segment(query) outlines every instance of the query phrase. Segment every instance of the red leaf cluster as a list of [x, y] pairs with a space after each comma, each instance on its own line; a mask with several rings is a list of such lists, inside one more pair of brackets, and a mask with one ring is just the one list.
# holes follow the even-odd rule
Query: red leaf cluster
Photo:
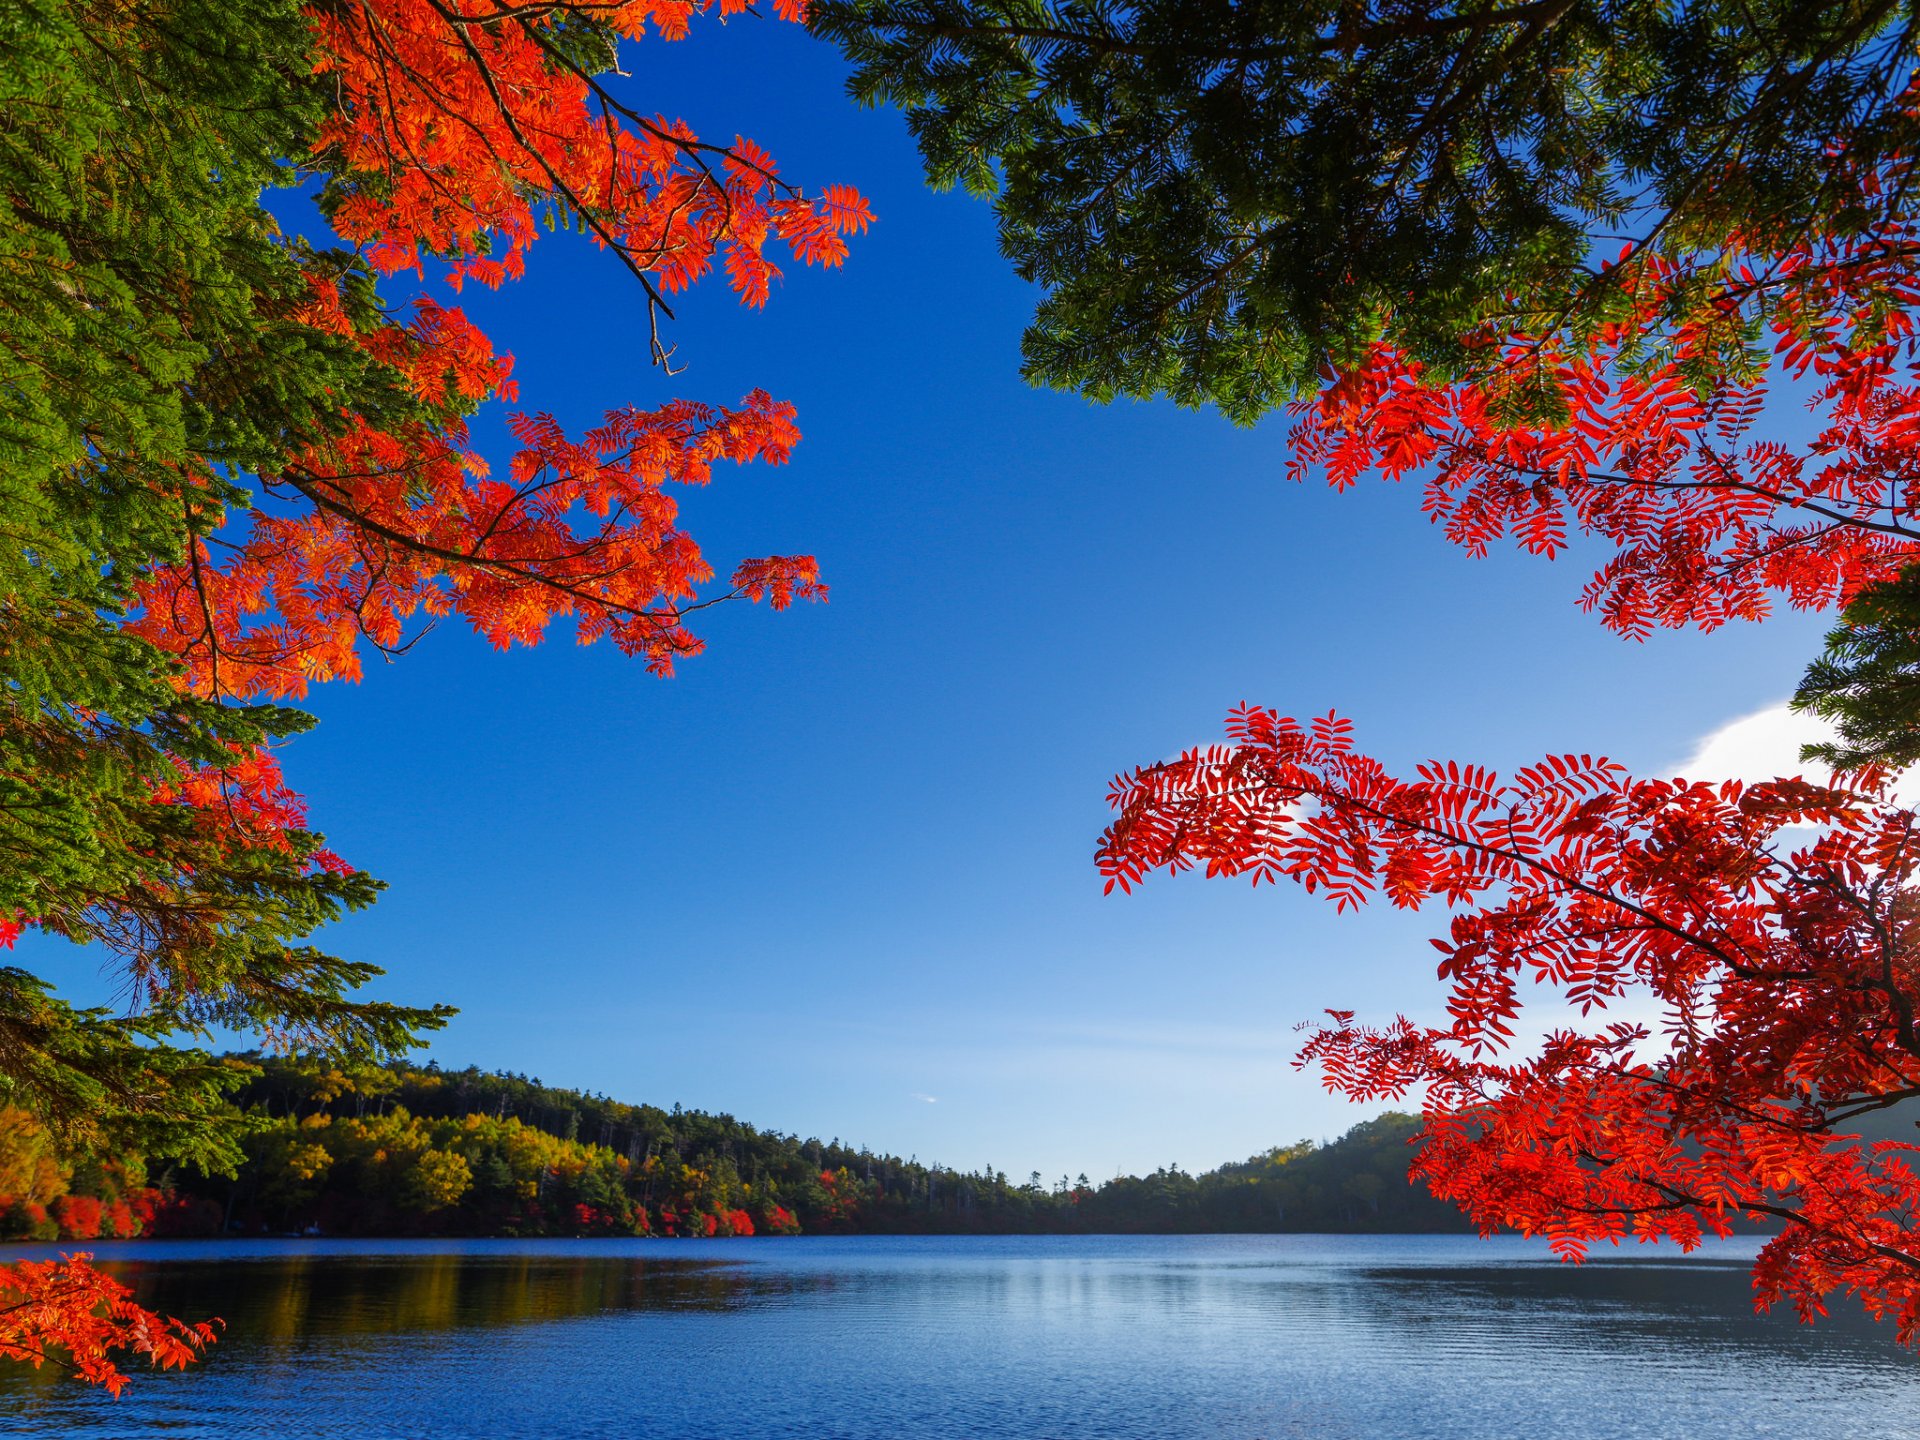
[[131, 1289], [92, 1267], [90, 1253], [79, 1252], [56, 1261], [25, 1261], [0, 1266], [0, 1358], [23, 1361], [37, 1368], [49, 1362], [117, 1395], [129, 1381], [114, 1358], [118, 1352], [132, 1352], [160, 1369], [180, 1368], [197, 1359], [214, 1341], [218, 1320], [196, 1325], [158, 1315], [134, 1303]]
[[[308, 11], [321, 43], [315, 70], [336, 82], [337, 108], [315, 147], [349, 187], [335, 224], [385, 272], [422, 267], [423, 255], [454, 257], [453, 275], [493, 285], [521, 274], [540, 208], [557, 207], [662, 293], [678, 292], [709, 272], [718, 256], [742, 299], [760, 305], [780, 272], [764, 250], [780, 240], [804, 263], [835, 265], [845, 258], [845, 234], [864, 229], [872, 218], [864, 200], [847, 187], [831, 187], [812, 199], [781, 179], [772, 157], [744, 137], [725, 147], [702, 142], [684, 123], [633, 109], [576, 58], [560, 28], [569, 19], [589, 18], [629, 41], [685, 38], [691, 17], [717, 9], [724, 18], [747, 8], [740, 0], [630, 0], [556, 4], [551, 0], [362, 0]], [[799, 5], [777, 6], [784, 19], [799, 20]]]
[[[1488, 360], [1473, 377], [1441, 384], [1386, 344], [1295, 411], [1293, 477], [1318, 469], [1339, 489], [1371, 471], [1389, 479], [1425, 475], [1424, 509], [1452, 541], [1480, 555], [1502, 538], [1551, 558], [1578, 536], [1592, 536], [1612, 549], [1584, 590], [1581, 603], [1619, 633], [1642, 638], [1658, 627], [1702, 626], [1766, 616], [1777, 594], [1798, 609], [1838, 605], [1920, 555], [1920, 487], [1912, 459], [1920, 418], [1920, 343], [1908, 311], [1920, 296], [1920, 232], [1898, 217], [1862, 234], [1810, 238], [1772, 249], [1733, 238], [1723, 252], [1681, 260], [1629, 248], [1609, 275], [1628, 311], [1581, 338], [1564, 333], [1480, 337]], [[1803, 448], [1749, 436], [1782, 376], [1818, 417], [1816, 438]], [[1874, 174], [1860, 182], [1871, 195], [1900, 179]]]
[[[1920, 1334], [1920, 1181], [1911, 1144], [1860, 1142], [1848, 1122], [1920, 1093], [1919, 816], [1887, 799], [1884, 777], [1868, 772], [1820, 785], [1793, 778], [1752, 785], [1635, 779], [1604, 758], [1552, 755], [1506, 779], [1479, 767], [1433, 761], [1404, 780], [1352, 748], [1347, 723], [1330, 715], [1307, 725], [1249, 706], [1229, 718], [1229, 741], [1118, 777], [1109, 797], [1119, 814], [1098, 848], [1108, 888], [1130, 888], [1154, 869], [1293, 880], [1347, 908], [1378, 894], [1407, 909], [1437, 900], [1456, 912], [1438, 948], [1449, 1023], [1361, 1026], [1344, 1010], [1310, 1037], [1299, 1063], [1319, 1065], [1329, 1088], [1364, 1102], [1421, 1094], [1426, 1122], [1412, 1170], [1483, 1226], [1546, 1236], [1570, 1259], [1594, 1241], [1667, 1238], [1689, 1247], [1742, 1215], [1784, 1222], [1755, 1269], [1760, 1303], [1789, 1299], [1805, 1316], [1820, 1312], [1829, 1292], [1852, 1291], [1910, 1341]], [[1555, 1019], [1522, 1021], [1524, 986]]]
[[[755, 390], [734, 410], [676, 401], [654, 411], [623, 407], [576, 441], [543, 413], [512, 417], [520, 449], [498, 480], [472, 451], [463, 417], [476, 403], [516, 397], [511, 364], [461, 311], [421, 297], [406, 314], [356, 329], [338, 276], [314, 269], [300, 321], [358, 344], [429, 407], [429, 418], [386, 424], [347, 410], [334, 433], [304, 443], [280, 472], [256, 477], [263, 497], [239, 520], [192, 498], [212, 477], [189, 477], [188, 504], [200, 536], [178, 563], [157, 567], [138, 585], [135, 630], [182, 660], [192, 687], [216, 696], [301, 696], [314, 681], [359, 677], [361, 641], [391, 656], [412, 643], [409, 621], [457, 615], [497, 646], [536, 643], [557, 617], [573, 616], [581, 641], [606, 638], [661, 672], [702, 645], [684, 623], [689, 612], [724, 600], [824, 598], [812, 556], [742, 560], [724, 590], [698, 597], [715, 572], [679, 524], [668, 485], [705, 485], [716, 461], [783, 463], [798, 439], [792, 407]], [[311, 10], [317, 61], [337, 100], [311, 162], [330, 178], [333, 223], [384, 274], [440, 262], [455, 289], [468, 277], [493, 286], [520, 275], [541, 214], [578, 224], [625, 265], [647, 293], [656, 361], [669, 358], [657, 334], [667, 297], [720, 266], [745, 303], [762, 304], [779, 273], [766, 248], [778, 240], [804, 263], [835, 265], [872, 218], [863, 198], [843, 185], [809, 196], [780, 177], [772, 159], [749, 141], [709, 145], [680, 123], [636, 112], [576, 58], [580, 21], [603, 24], [611, 37], [680, 39], [690, 18], [716, 5], [665, 0], [363, 0]]]

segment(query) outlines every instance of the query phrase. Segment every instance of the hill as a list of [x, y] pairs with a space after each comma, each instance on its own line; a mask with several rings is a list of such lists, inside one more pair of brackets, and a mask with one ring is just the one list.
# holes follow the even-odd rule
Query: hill
[[729, 1115], [624, 1103], [506, 1073], [399, 1065], [352, 1072], [303, 1060], [249, 1055], [232, 1103], [250, 1120], [245, 1163], [236, 1176], [209, 1176], [148, 1162], [142, 1155], [67, 1155], [21, 1111], [0, 1111], [0, 1238], [89, 1238], [101, 1234], [317, 1233], [383, 1235], [748, 1235], [752, 1234], [1385, 1231], [1462, 1230], [1462, 1219], [1404, 1178], [1415, 1118], [1394, 1113], [1362, 1123], [1329, 1145], [1301, 1141], [1195, 1176], [1175, 1166], [1095, 1184], [1085, 1178], [1015, 1182], [995, 1169], [967, 1172], [755, 1127]]

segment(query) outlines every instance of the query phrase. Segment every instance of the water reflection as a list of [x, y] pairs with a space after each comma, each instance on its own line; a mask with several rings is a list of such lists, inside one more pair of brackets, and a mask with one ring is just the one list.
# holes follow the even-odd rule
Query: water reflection
[[418, 1440], [551, 1436], [707, 1440], [751, 1436], [888, 1440], [903, 1435], [1113, 1440], [1310, 1435], [1316, 1440], [1455, 1440], [1540, 1435], [1569, 1440], [1678, 1435], [1907, 1437], [1920, 1369], [1884, 1330], [1852, 1316], [1812, 1329], [1753, 1315], [1741, 1257], [1671, 1264], [1544, 1265], [1537, 1253], [1450, 1236], [1331, 1241], [1302, 1237], [1089, 1238], [1065, 1240], [808, 1240], [683, 1247], [617, 1242], [313, 1251], [232, 1260], [233, 1248], [132, 1247], [121, 1263], [144, 1302], [182, 1314], [222, 1313], [231, 1337], [204, 1368], [184, 1376], [143, 1377], [117, 1406], [67, 1385], [0, 1379], [0, 1433], [141, 1440], [151, 1436], [391, 1437]]
[[798, 1289], [831, 1286], [828, 1276], [804, 1276], [744, 1267], [719, 1260], [439, 1253], [334, 1257], [325, 1254], [217, 1264], [202, 1261], [134, 1260], [109, 1265], [145, 1306], [180, 1315], [219, 1314], [227, 1323], [225, 1350], [278, 1347], [322, 1339], [547, 1322], [617, 1311], [720, 1309], [789, 1297]]

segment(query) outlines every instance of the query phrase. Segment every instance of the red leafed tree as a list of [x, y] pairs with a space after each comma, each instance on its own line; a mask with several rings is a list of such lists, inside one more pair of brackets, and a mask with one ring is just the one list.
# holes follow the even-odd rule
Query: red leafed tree
[[1155, 868], [1296, 881], [1347, 909], [1379, 893], [1401, 908], [1439, 901], [1457, 911], [1439, 949], [1450, 1024], [1360, 1025], [1343, 1009], [1309, 1039], [1300, 1062], [1320, 1065], [1327, 1087], [1360, 1101], [1421, 1095], [1426, 1123], [1412, 1171], [1482, 1225], [1544, 1236], [1576, 1259], [1590, 1242], [1666, 1238], [1688, 1247], [1742, 1215], [1785, 1222], [1755, 1269], [1761, 1302], [1787, 1298], [1811, 1316], [1834, 1289], [1851, 1290], [1910, 1341], [1920, 1327], [1920, 1183], [1913, 1144], [1857, 1141], [1848, 1123], [1920, 1094], [1919, 817], [1885, 799], [1883, 778], [1868, 772], [1821, 786], [1796, 778], [1755, 785], [1633, 779], [1605, 759], [1554, 755], [1506, 780], [1480, 767], [1434, 762], [1403, 780], [1351, 748], [1347, 723], [1330, 716], [1307, 725], [1247, 707], [1229, 718], [1229, 741], [1118, 778], [1109, 797], [1119, 813], [1098, 850], [1108, 888], [1129, 889]]
[[[864, 199], [843, 185], [803, 191], [752, 141], [704, 142], [683, 123], [636, 108], [619, 66], [625, 51], [683, 38], [696, 17], [744, 12], [745, 0], [366, 0], [241, 7], [223, 33], [220, 6], [195, 6], [185, 34], [135, 8], [78, 3], [60, 9], [75, 36], [61, 82], [140, 143], [66, 134], [57, 102], [31, 118], [41, 138], [88, 154], [59, 175], [98, 203], [63, 203], [22, 252], [49, 260], [50, 312], [122, 304], [98, 345], [136, 331], [119, 374], [168, 397], [120, 425], [118, 394], [87, 401], [90, 383], [49, 385], [45, 415], [73, 421], [74, 441], [50, 468], [48, 515], [79, 518], [71, 545], [27, 541], [51, 557], [38, 578], [115, 576], [99, 597], [78, 579], [45, 606], [45, 633], [115, 624], [142, 643], [94, 650], [181, 702], [133, 703], [109, 681], [49, 697], [68, 729], [32, 750], [68, 766], [44, 785], [73, 810], [69, 849], [125, 862], [106, 882], [54, 856], [0, 911], [0, 948], [27, 926], [112, 947], [153, 1020], [140, 1039], [214, 1022], [254, 1028], [271, 1041], [389, 1052], [438, 1015], [344, 1000], [374, 968], [335, 960], [299, 943], [317, 923], [371, 899], [373, 884], [322, 847], [259, 735], [287, 734], [299, 717], [264, 703], [359, 674], [365, 650], [397, 655], [438, 617], [457, 617], [497, 646], [538, 643], [558, 620], [663, 672], [701, 647], [688, 616], [731, 599], [786, 605], [826, 595], [811, 555], [741, 558], [721, 578], [679, 522], [672, 487], [707, 484], [718, 462], [784, 462], [798, 438], [793, 408], [756, 389], [733, 408], [686, 400], [619, 408], [577, 437], [539, 410], [509, 416], [516, 451], [496, 467], [477, 454], [467, 423], [482, 404], [518, 401], [511, 363], [444, 292], [521, 277], [541, 222], [577, 229], [619, 262], [645, 297], [651, 362], [673, 374], [661, 329], [674, 295], [716, 270], [747, 305], [765, 304], [782, 261], [835, 266], [871, 217]], [[59, 1362], [118, 1391], [115, 1349], [176, 1367], [211, 1343], [212, 1331], [152, 1316], [80, 1258], [0, 1270], [0, 1356]], [[187, 218], [140, 231], [171, 252], [79, 270], [134, 223], [88, 246], [70, 241], [81, 216], [120, 214], [149, 157], [185, 155], [154, 206]], [[37, 1098], [76, 1126], [109, 1098], [136, 1113], [165, 1087], [94, 1075], [70, 1046], [59, 1065], [9, 1067], [69, 1089]], [[304, 180], [342, 243], [329, 249], [289, 239], [257, 201], [260, 184]], [[62, 1013], [31, 1034], [55, 1037], [109, 1021]], [[112, 812], [70, 778], [104, 773], [115, 783]], [[230, 104], [219, 83], [222, 64], [252, 87]], [[38, 1022], [56, 1011], [40, 988], [22, 1002]], [[144, 1051], [123, 1044], [114, 1063], [139, 1071]], [[780, 19], [801, 20], [800, 0], [775, 0]], [[220, 1086], [196, 1070], [200, 1105]], [[76, 474], [95, 482], [83, 502], [72, 499]], [[71, 760], [87, 744], [114, 763]], [[410, 296], [381, 293], [407, 271]]]
[[[1386, 345], [1296, 409], [1290, 475], [1322, 471], [1340, 489], [1366, 474], [1424, 477], [1424, 509], [1454, 543], [1481, 554], [1502, 538], [1551, 558], [1582, 534], [1613, 550], [1582, 592], [1582, 604], [1623, 635], [1765, 617], [1778, 594], [1796, 609], [1829, 608], [1894, 575], [1920, 552], [1920, 477], [1913, 468], [1920, 422], [1920, 345], [1909, 309], [1920, 299], [1920, 231], [1897, 214], [1865, 231], [1768, 246], [1735, 235], [1720, 253], [1678, 257], [1630, 247], [1611, 268], [1610, 317], [1581, 331], [1480, 336], [1486, 364], [1470, 379], [1436, 383]], [[1797, 446], [1759, 435], [1797, 408], [1814, 416], [1815, 438]], [[1864, 206], [1884, 211], [1883, 191], [1905, 187], [1905, 165], [1861, 178]]]
[[132, 1352], [159, 1368], [180, 1368], [192, 1362], [214, 1341], [217, 1322], [190, 1324], [156, 1314], [134, 1303], [131, 1289], [92, 1267], [89, 1253], [79, 1252], [57, 1261], [26, 1261], [0, 1266], [0, 1358], [22, 1361], [37, 1368], [50, 1363], [118, 1396], [128, 1379], [115, 1362], [115, 1352]]
[[[470, 449], [464, 416], [476, 403], [517, 398], [511, 364], [461, 311], [421, 295], [404, 314], [368, 324], [346, 304], [350, 277], [314, 264], [299, 322], [355, 343], [429, 409], [395, 425], [356, 410], [255, 480], [262, 494], [234, 535], [224, 506], [209, 494], [190, 553], [144, 577], [137, 632], [182, 658], [196, 687], [231, 696], [300, 696], [314, 680], [358, 677], [362, 640], [390, 654], [406, 646], [410, 618], [457, 614], [498, 646], [536, 642], [555, 618], [574, 616], [581, 641], [605, 638], [660, 671], [701, 646], [684, 622], [690, 611], [731, 598], [769, 599], [775, 607], [826, 593], [810, 555], [741, 560], [718, 593], [700, 593], [715, 572], [677, 520], [668, 484], [706, 484], [716, 460], [784, 462], [798, 437], [793, 409], [756, 390], [734, 410], [678, 400], [659, 409], [621, 408], [576, 440], [543, 413], [512, 418], [520, 448], [499, 477]], [[521, 275], [542, 214], [576, 223], [621, 263], [645, 293], [655, 362], [671, 358], [658, 330], [671, 296], [719, 266], [746, 304], [763, 304], [779, 268], [767, 252], [776, 241], [803, 263], [839, 265], [850, 233], [870, 223], [865, 200], [843, 185], [810, 196], [780, 177], [773, 159], [748, 140], [710, 145], [680, 123], [646, 115], [619, 99], [581, 57], [580, 21], [614, 37], [680, 39], [695, 14], [744, 10], [738, 0], [506, 0], [362, 0], [312, 10], [315, 69], [337, 97], [307, 162], [327, 180], [321, 196], [335, 227], [381, 275], [439, 265], [454, 290], [470, 279], [493, 287]], [[799, 19], [799, 5], [781, 0], [781, 17]]]
[[[1808, 1318], [1836, 1291], [1852, 1292], [1910, 1342], [1920, 1337], [1920, 1158], [1912, 1144], [1860, 1140], [1859, 1121], [1920, 1094], [1918, 822], [1877, 772], [1753, 785], [1634, 779], [1604, 759], [1553, 756], [1505, 780], [1477, 766], [1435, 761], [1403, 779], [1351, 749], [1345, 721], [1303, 724], [1251, 707], [1230, 718], [1229, 741], [1118, 777], [1098, 858], [1109, 888], [1128, 889], [1158, 868], [1296, 881], [1348, 908], [1381, 893], [1403, 908], [1439, 901], [1455, 913], [1438, 947], [1449, 1023], [1365, 1025], [1338, 1009], [1301, 1052], [1331, 1089], [1362, 1101], [1418, 1095], [1425, 1113], [1412, 1173], [1481, 1224], [1549, 1237], [1564, 1256], [1628, 1236], [1692, 1244], [1743, 1216], [1779, 1222], [1754, 1271], [1759, 1304], [1789, 1300]], [[1859, 178], [1872, 227], [1775, 243], [1738, 234], [1712, 254], [1631, 249], [1620, 257], [1602, 319], [1480, 339], [1484, 361], [1467, 379], [1433, 380], [1386, 345], [1295, 410], [1293, 475], [1320, 469], [1340, 488], [1366, 473], [1423, 479], [1426, 511], [1455, 543], [1479, 554], [1503, 537], [1550, 557], [1581, 535], [1610, 548], [1582, 602], [1622, 634], [1764, 616], [1777, 598], [1802, 609], [1841, 605], [1920, 558], [1920, 349], [1910, 312], [1920, 294], [1920, 238], [1888, 196], [1906, 185], [1905, 163]], [[1763, 434], [1791, 404], [1811, 408], [1815, 438], [1797, 446]]]

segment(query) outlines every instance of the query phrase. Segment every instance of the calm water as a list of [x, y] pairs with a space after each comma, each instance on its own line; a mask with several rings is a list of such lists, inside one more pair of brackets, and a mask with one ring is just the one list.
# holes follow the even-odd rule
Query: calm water
[[140, 1377], [118, 1403], [67, 1383], [0, 1369], [0, 1436], [401, 1439], [896, 1440], [900, 1437], [1085, 1437], [1100, 1440], [1254, 1437], [1608, 1440], [1913, 1437], [1920, 1429], [1920, 1364], [1852, 1311], [1816, 1328], [1751, 1315], [1743, 1262], [1758, 1242], [1732, 1241], [1691, 1260], [1666, 1249], [1619, 1252], [1574, 1270], [1525, 1242], [1443, 1237], [1348, 1238], [1288, 1236], [662, 1241], [152, 1243], [99, 1246], [150, 1305], [188, 1316], [224, 1315], [229, 1333], [207, 1364], [184, 1374]]

